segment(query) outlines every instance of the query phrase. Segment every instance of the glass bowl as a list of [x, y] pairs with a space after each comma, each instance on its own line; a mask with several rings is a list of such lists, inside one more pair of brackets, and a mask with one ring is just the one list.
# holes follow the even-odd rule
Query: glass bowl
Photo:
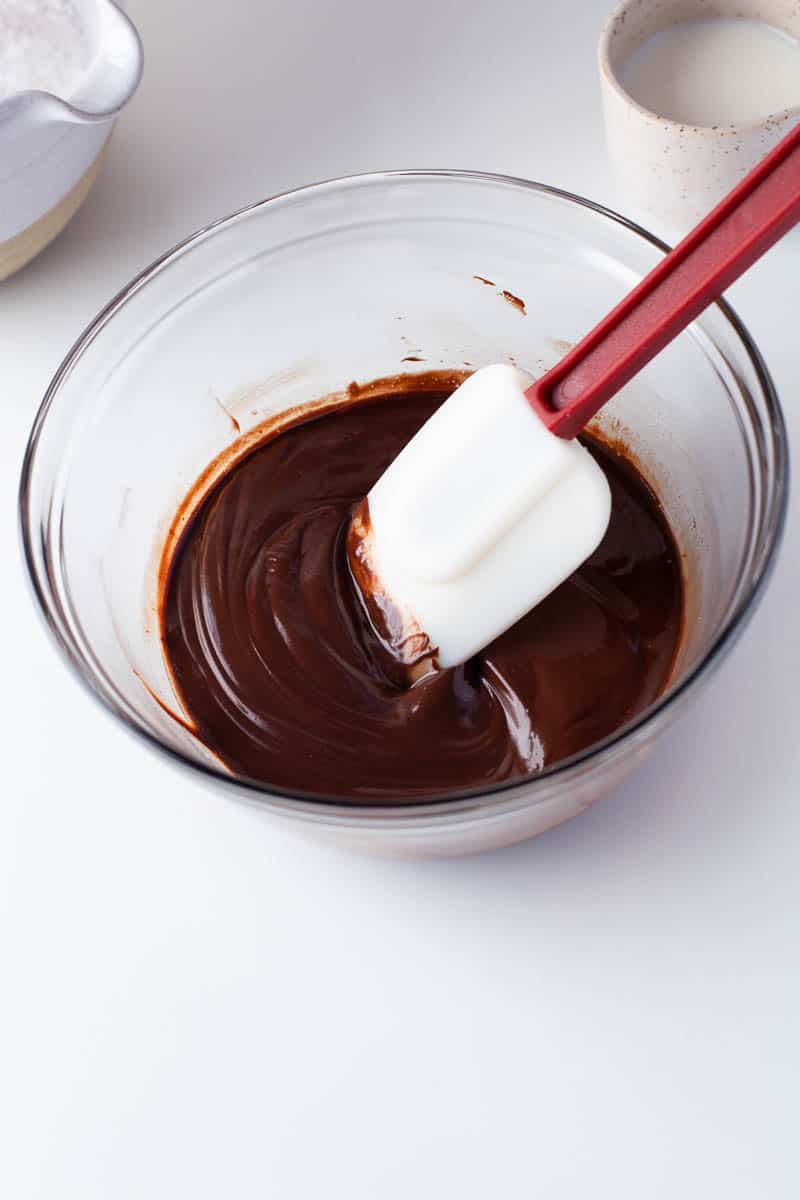
[[686, 632], [670, 686], [658, 702], [607, 739], [531, 778], [426, 803], [366, 809], [329, 797], [279, 791], [230, 774], [173, 715], [181, 712], [163, 661], [157, 613], [159, 563], [176, 510], [209, 464], [224, 452], [235, 457], [275, 414], [331, 393], [345, 393], [349, 381], [436, 368], [462, 368], [509, 360], [537, 373], [550, 365], [655, 264], [665, 247], [630, 222], [581, 198], [527, 181], [479, 174], [423, 171], [369, 175], [315, 185], [257, 204], [194, 235], [153, 264], [110, 303], [73, 347], [48, 389], [35, 423], [24, 463], [20, 499], [24, 550], [37, 601], [63, 654], [88, 690], [138, 736], [221, 792], [257, 801], [265, 811], [301, 830], [387, 854], [465, 853], [528, 838], [586, 809], [638, 766], [671, 720], [689, 703], [742, 631], [774, 563], [787, 501], [787, 454], [783, 420], [772, 383], [746, 330], [726, 305], [714, 305], [606, 408], [598, 422], [601, 434], [624, 442], [662, 498], [683, 554], [687, 586]]

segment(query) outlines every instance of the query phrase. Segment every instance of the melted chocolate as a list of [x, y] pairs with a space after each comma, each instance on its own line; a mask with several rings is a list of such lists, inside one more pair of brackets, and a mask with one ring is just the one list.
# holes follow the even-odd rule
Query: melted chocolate
[[610, 481], [613, 506], [609, 529], [599, 549], [567, 582], [477, 657], [459, 668], [427, 675], [411, 689], [398, 688], [364, 612], [346, 564], [345, 542], [353, 505], [365, 494], [407, 441], [449, 393], [419, 386], [314, 416], [270, 438], [229, 471], [192, 516], [169, 564], [162, 604], [163, 645], [179, 695], [199, 737], [232, 771], [272, 786], [372, 804], [421, 800], [525, 776], [603, 739], [656, 699], [668, 681], [682, 629], [683, 591], [679, 554], [656, 498], [629, 462], [597, 443], [589, 446]]

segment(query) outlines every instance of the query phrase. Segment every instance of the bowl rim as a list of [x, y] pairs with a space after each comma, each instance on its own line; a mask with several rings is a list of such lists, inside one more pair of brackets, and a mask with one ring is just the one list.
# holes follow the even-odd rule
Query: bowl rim
[[[785, 525], [789, 494], [789, 461], [786, 425], [777, 392], [761, 354], [740, 318], [725, 300], [715, 302], [751, 363], [765, 403], [774, 462], [771, 502], [765, 510], [766, 541], [751, 580], [712, 643], [690, 671], [629, 722], [602, 739], [534, 774], [441, 795], [369, 804], [343, 797], [277, 787], [249, 777], [233, 775], [226, 767], [193, 759], [179, 749], [168, 745], [132, 717], [108, 685], [98, 679], [92, 667], [58, 625], [51, 612], [49, 581], [40, 573], [34, 552], [34, 520], [31, 511], [31, 488], [38, 447], [49, 412], [74, 365], [121, 308], [148, 283], [188, 251], [241, 220], [285, 202], [348, 187], [406, 180], [428, 181], [457, 180], [518, 188], [583, 208], [626, 229], [664, 254], [670, 249], [665, 242], [630, 219], [601, 204], [558, 187], [510, 175], [467, 170], [401, 169], [346, 175], [291, 189], [245, 206], [196, 230], [161, 254], [120, 289], [77, 338], [52, 377], [37, 412], [25, 450], [18, 492], [18, 516], [23, 558], [37, 609], [50, 636], [85, 691], [135, 738], [175, 763], [251, 800], [303, 816], [323, 816], [357, 820], [377, 816], [398, 818], [441, 817], [473, 809], [477, 800], [488, 810], [527, 790], [550, 782], [636, 738], [718, 668], [754, 613], [774, 568]], [[538, 802], [535, 794], [527, 795], [530, 806]]]

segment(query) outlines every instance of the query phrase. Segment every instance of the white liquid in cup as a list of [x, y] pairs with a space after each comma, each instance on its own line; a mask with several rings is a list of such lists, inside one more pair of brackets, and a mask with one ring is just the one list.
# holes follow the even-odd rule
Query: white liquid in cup
[[652, 36], [638, 48], [621, 68], [621, 83], [636, 102], [653, 113], [687, 125], [710, 127], [751, 123], [800, 104], [800, 41], [764, 22], [748, 18], [731, 17], [698, 19], [681, 22]]

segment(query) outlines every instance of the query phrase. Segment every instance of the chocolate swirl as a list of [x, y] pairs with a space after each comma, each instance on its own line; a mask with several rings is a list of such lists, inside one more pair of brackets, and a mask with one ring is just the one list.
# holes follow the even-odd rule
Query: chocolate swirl
[[527, 775], [608, 735], [654, 700], [667, 682], [680, 637], [684, 596], [679, 555], [655, 496], [628, 462], [599, 445], [590, 446], [609, 478], [613, 501], [611, 523], [601, 547], [573, 577], [474, 660], [456, 669], [431, 673], [403, 689], [366, 617], [347, 567], [345, 544], [352, 508], [447, 394], [407, 380], [384, 394], [307, 419], [264, 442], [224, 476], [191, 519], [169, 565], [162, 607], [164, 649], [180, 696], [199, 737], [236, 773], [273, 786], [370, 804], [417, 801]]

